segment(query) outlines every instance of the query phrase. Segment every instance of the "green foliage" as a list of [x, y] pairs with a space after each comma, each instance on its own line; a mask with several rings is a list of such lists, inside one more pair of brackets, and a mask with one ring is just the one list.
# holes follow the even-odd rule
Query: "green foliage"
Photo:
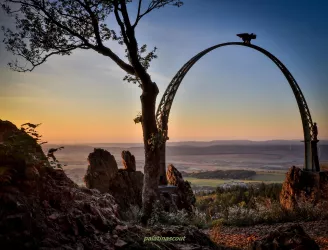
[[175, 213], [171, 213], [164, 211], [163, 207], [160, 202], [160, 201], [157, 200], [154, 204], [150, 219], [149, 218], [148, 224], [151, 225], [159, 225], [163, 224], [172, 225], [188, 225], [188, 214], [186, 211], [182, 210], [183, 211], [178, 211]]
[[272, 223], [306, 220], [324, 219], [328, 218], [328, 211], [324, 208], [326, 206], [316, 207], [309, 203], [299, 203], [299, 207], [290, 212], [286, 210], [279, 204], [279, 197], [282, 185], [280, 184], [265, 184], [263, 183], [259, 185], [252, 185], [248, 187], [233, 186], [227, 189], [217, 188], [216, 192], [208, 195], [208, 194], [197, 195], [196, 207], [202, 212], [206, 214], [207, 223], [212, 223], [212, 227], [215, 227], [217, 223], [224, 225], [245, 226], [253, 225], [263, 223], [271, 224]]
[[243, 202], [243, 206], [248, 207], [252, 207], [254, 202], [255, 198], [260, 199], [269, 199], [274, 201], [278, 201], [282, 186], [283, 185], [275, 183], [271, 184], [267, 184], [261, 183], [259, 186], [251, 185], [248, 187], [233, 186], [228, 189], [226, 189], [219, 187], [216, 190], [216, 194], [217, 198], [216, 199], [219, 204], [224, 207], [228, 207], [239, 204]]
[[149, 139], [148, 140], [148, 145], [152, 146], [151, 147], [152, 152], [153, 151], [157, 148], [161, 148], [165, 143], [166, 139], [167, 141], [166, 130], [160, 130], [159, 128], [158, 133], [154, 134], [151, 134], [151, 138]]
[[256, 173], [255, 171], [247, 170], [216, 170], [214, 171], [208, 171], [192, 173], [186, 173], [185, 172], [184, 177], [192, 177], [200, 179], [239, 179], [237, 180], [249, 179], [257, 174]]
[[166, 212], [163, 208], [159, 201], [155, 201], [154, 205], [150, 220], [148, 221], [149, 225], [163, 225], [161, 224], [170, 225], [181, 225], [185, 226], [189, 225], [193, 225], [198, 227], [203, 228], [207, 227], [206, 215], [198, 210], [196, 209], [191, 213], [189, 213], [185, 210], [179, 210], [175, 212]]
[[[2, 9], [10, 16], [15, 17], [16, 31], [3, 27], [1, 28], [4, 33], [6, 49], [15, 55], [24, 59], [32, 66], [28, 67], [25, 63], [21, 65], [17, 60], [8, 64], [14, 70], [23, 72], [31, 71], [36, 67], [43, 63], [50, 57], [54, 55], [71, 55], [72, 51], [78, 49], [90, 49], [110, 58], [129, 74], [123, 79], [129, 81], [136, 83], [140, 80], [134, 69], [135, 65], [141, 66], [144, 72], [148, 69], [151, 61], [156, 58], [155, 52], [157, 48], [147, 51], [147, 45], [143, 45], [139, 47], [135, 37], [135, 29], [140, 19], [154, 10], [162, 8], [169, 5], [180, 7], [183, 3], [178, 0], [151, 0], [146, 4], [139, 0], [137, 15], [134, 22], [129, 14], [127, 5], [133, 1], [107, 0], [70, 1], [64, 0], [46, 0], [42, 1], [28, 0], [15, 1], [13, 0], [3, 0]], [[109, 40], [117, 42], [121, 45], [126, 45], [126, 56], [131, 64], [125, 62], [107, 46]], [[107, 19], [113, 16], [118, 25], [118, 29], [108, 26], [107, 23], [113, 24], [113, 22], [108, 22]]]
[[136, 117], [135, 119], [134, 117], [134, 120], [135, 124], [140, 123], [142, 123], [142, 117], [141, 112], [139, 112]]
[[142, 210], [137, 206], [130, 206], [128, 210], [126, 212], [122, 213], [122, 219], [124, 219], [126, 221], [133, 222], [131, 223], [136, 223], [140, 221], [142, 216]]

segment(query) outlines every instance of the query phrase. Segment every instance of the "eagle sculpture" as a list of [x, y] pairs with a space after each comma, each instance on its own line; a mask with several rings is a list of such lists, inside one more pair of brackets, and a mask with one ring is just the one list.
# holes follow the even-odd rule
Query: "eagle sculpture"
[[250, 42], [252, 39], [256, 39], [256, 34], [252, 33], [251, 34], [247, 33], [240, 33], [242, 34], [237, 34], [237, 36], [241, 38], [245, 44], [250, 44]]

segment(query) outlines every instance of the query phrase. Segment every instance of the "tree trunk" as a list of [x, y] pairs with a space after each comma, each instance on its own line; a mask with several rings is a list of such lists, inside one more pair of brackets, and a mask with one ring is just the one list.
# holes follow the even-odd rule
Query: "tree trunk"
[[155, 116], [156, 102], [156, 98], [158, 94], [158, 88], [156, 84], [151, 82], [152, 83], [144, 84], [148, 87], [144, 89], [140, 98], [142, 106], [142, 123], [144, 143], [145, 155], [144, 178], [143, 190], [142, 199], [143, 206], [142, 217], [142, 223], [146, 225], [149, 218], [150, 218], [154, 202], [155, 202], [159, 195], [158, 190], [159, 181], [160, 159], [160, 155], [159, 148], [156, 146], [153, 150], [147, 140], [151, 138], [152, 134], [156, 135], [158, 132]]
[[159, 185], [167, 185], [166, 168], [166, 142], [164, 142], [164, 144], [160, 149], [160, 172]]

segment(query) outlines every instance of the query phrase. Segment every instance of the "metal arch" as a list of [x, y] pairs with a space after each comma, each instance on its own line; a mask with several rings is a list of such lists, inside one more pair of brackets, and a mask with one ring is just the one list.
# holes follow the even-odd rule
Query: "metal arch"
[[[201, 52], [189, 60], [176, 74], [168, 86], [161, 100], [156, 113], [156, 119], [158, 127], [159, 128], [166, 131], [166, 135], [167, 137], [168, 124], [168, 120], [173, 101], [177, 91], [183, 79], [190, 69], [198, 60], [211, 51], [220, 47], [232, 45], [236, 45], [248, 47], [259, 51], [271, 59], [278, 67], [287, 79], [296, 99], [301, 116], [303, 129], [305, 148], [305, 160], [304, 164], [305, 170], [313, 170], [312, 165], [312, 158], [311, 141], [314, 140], [312, 130], [313, 125], [310, 112], [304, 96], [296, 81], [292, 75], [279, 59], [264, 49], [255, 45], [238, 42], [227, 42], [229, 43], [224, 43], [213, 46]], [[161, 174], [165, 174], [165, 145], [163, 146], [161, 157]]]

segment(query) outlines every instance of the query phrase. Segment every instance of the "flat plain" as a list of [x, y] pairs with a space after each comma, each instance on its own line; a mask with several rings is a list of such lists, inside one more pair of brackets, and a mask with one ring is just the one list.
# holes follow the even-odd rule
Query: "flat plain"
[[[194, 142], [179, 143], [167, 146], [167, 152], [166, 161], [167, 165], [172, 164], [180, 171], [184, 171], [188, 173], [196, 172], [220, 170], [254, 170], [257, 174], [246, 180], [234, 180], [236, 182], [276, 182], [281, 183], [284, 179], [286, 171], [292, 166], [302, 166], [304, 159], [304, 148], [302, 144], [297, 142], [278, 142], [275, 144], [270, 141], [261, 143], [241, 143], [234, 145], [230, 143], [214, 145], [210, 143], [192, 143]], [[102, 148], [110, 152], [115, 157], [118, 167], [122, 169], [121, 150], [128, 150], [135, 155], [137, 170], [143, 171], [144, 159], [144, 152], [141, 144], [78, 144], [76, 145], [64, 145], [64, 149], [56, 153], [56, 156], [61, 163], [65, 164], [64, 170], [71, 179], [80, 185], [83, 185], [83, 177], [86, 171], [88, 164], [88, 155], [96, 148]], [[212, 179], [199, 179], [187, 177], [186, 179], [194, 185], [201, 186], [215, 186], [232, 181], [232, 180]], [[324, 144], [320, 146], [320, 162], [328, 162], [328, 144]], [[57, 145], [45, 144], [43, 148], [45, 152], [50, 148], [57, 147], [62, 145]]]

